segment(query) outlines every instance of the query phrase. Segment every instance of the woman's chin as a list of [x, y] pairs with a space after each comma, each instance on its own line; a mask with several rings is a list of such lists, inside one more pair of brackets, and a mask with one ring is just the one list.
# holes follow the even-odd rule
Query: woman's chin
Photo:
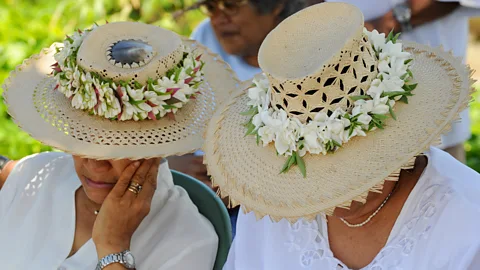
[[85, 192], [89, 200], [97, 204], [101, 205], [109, 194], [110, 190], [100, 189], [100, 190], [87, 187], [85, 188], [84, 186]]

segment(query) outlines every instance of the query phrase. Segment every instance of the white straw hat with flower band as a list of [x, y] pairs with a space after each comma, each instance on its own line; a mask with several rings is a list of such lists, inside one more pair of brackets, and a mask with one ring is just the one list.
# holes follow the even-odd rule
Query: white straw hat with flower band
[[204, 47], [191, 40], [183, 38], [174, 33], [156, 26], [133, 22], [116, 22], [94, 27], [83, 31], [79, 30], [66, 38], [63, 44], [55, 44], [27, 60], [13, 71], [3, 87], [5, 100], [10, 114], [19, 126], [39, 141], [69, 153], [94, 159], [136, 159], [190, 153], [201, 147], [206, 124], [217, 107], [239, 83], [229, 66]]
[[258, 219], [267, 215], [276, 221], [285, 218], [294, 223], [301, 217], [310, 220], [320, 213], [331, 214], [336, 207], [349, 208], [353, 200], [364, 204], [369, 192], [382, 192], [384, 181], [397, 181], [401, 169], [412, 169], [416, 157], [433, 144], [438, 143], [441, 135], [447, 131], [460, 112], [468, 106], [473, 88], [472, 71], [459, 60], [443, 50], [414, 43], [404, 43], [391, 34], [387, 36], [365, 30], [363, 16], [359, 8], [343, 3], [322, 3], [296, 13], [278, 25], [264, 40], [259, 53], [259, 62], [264, 74], [257, 76], [248, 92], [238, 89], [219, 109], [210, 122], [204, 146], [206, 164], [215, 184], [219, 186], [223, 197], [229, 197], [233, 205], [242, 205], [247, 212], [254, 211]]

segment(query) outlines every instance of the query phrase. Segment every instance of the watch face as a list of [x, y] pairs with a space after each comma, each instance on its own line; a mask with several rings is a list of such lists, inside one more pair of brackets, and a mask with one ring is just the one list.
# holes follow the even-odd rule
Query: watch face
[[127, 251], [124, 255], [124, 258], [126, 263], [126, 267], [129, 268], [135, 268], [135, 261], [133, 256], [132, 253], [128, 252]]
[[407, 7], [409, 6], [400, 5], [396, 7], [395, 11], [397, 19], [401, 22], [403, 22], [410, 21], [411, 17], [411, 12], [410, 8]]

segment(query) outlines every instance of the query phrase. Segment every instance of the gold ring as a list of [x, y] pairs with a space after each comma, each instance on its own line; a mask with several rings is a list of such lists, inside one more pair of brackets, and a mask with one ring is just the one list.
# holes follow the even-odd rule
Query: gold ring
[[139, 190], [143, 189], [142, 188], [142, 184], [141, 186], [139, 183], [133, 181], [131, 182], [130, 182], [129, 186], [133, 187]]
[[137, 195], [139, 194], [140, 190], [132, 186], [129, 186], [128, 189], [130, 191], [136, 195]]

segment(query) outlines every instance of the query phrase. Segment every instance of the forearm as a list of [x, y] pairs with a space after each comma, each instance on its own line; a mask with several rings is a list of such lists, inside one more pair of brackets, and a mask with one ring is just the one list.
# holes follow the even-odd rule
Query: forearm
[[107, 270], [125, 270], [126, 268], [122, 265], [119, 263], [114, 263], [109, 265], [102, 269]]
[[0, 172], [0, 189], [2, 188], [8, 177], [10, 173], [14, 167], [17, 162], [18, 161], [9, 161]]
[[432, 0], [409, 0], [409, 2], [412, 13], [411, 23], [413, 27], [416, 27], [433, 21], [441, 18], [448, 15], [454, 11], [460, 6], [459, 2], [440, 2]]

